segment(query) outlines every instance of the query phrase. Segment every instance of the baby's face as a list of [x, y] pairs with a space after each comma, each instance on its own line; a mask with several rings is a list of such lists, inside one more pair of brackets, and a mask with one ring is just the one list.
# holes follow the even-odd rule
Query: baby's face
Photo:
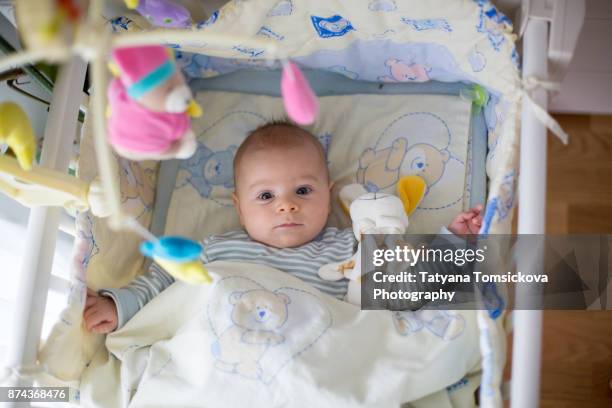
[[314, 239], [324, 229], [330, 210], [330, 186], [326, 166], [315, 146], [305, 142], [302, 146], [287, 148], [276, 147], [248, 152], [242, 157], [238, 170], [234, 200], [241, 222], [251, 238], [268, 245], [280, 248], [300, 246]]

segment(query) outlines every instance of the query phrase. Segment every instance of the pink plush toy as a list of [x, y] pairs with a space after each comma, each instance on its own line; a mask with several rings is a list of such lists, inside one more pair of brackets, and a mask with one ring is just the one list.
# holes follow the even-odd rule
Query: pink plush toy
[[300, 125], [309, 125], [314, 122], [318, 113], [318, 105], [316, 96], [296, 64], [287, 61], [283, 68], [281, 79], [281, 91], [286, 112], [290, 118]]
[[201, 111], [185, 81], [180, 71], [176, 66], [169, 50], [159, 45], [145, 46], [118, 48], [113, 51], [111, 65], [116, 76], [108, 87], [108, 94], [110, 113], [108, 124], [109, 141], [119, 155], [132, 160], [161, 160], [175, 158], [185, 159], [193, 155], [198, 144], [191, 129], [190, 116], [199, 116]]

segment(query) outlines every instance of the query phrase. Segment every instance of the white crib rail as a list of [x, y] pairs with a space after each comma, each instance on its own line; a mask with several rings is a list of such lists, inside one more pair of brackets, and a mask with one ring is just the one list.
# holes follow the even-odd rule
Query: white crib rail
[[[18, 373], [21, 369], [33, 368], [36, 364], [43, 319], [50, 280], [52, 264], [55, 248], [61, 209], [56, 207], [40, 207], [31, 209], [28, 225], [25, 248], [13, 320], [12, 338], [9, 345], [6, 365], [15, 368]], [[45, 130], [43, 147], [39, 166], [67, 172], [74, 138], [77, 130], [77, 120], [87, 64], [81, 59], [77, 56], [61, 68], [55, 87]], [[15, 386], [27, 386], [32, 384], [30, 378], [14, 378]]]
[[[545, 234], [546, 183], [546, 164], [547, 130], [544, 124], [537, 119], [532, 109], [525, 103], [522, 110], [520, 154], [518, 234]], [[542, 310], [515, 310], [514, 315], [514, 326], [511, 393], [511, 407], [516, 408], [530, 408], [539, 406], [540, 370], [542, 326]], [[523, 78], [534, 76], [546, 80], [548, 72], [548, 23], [541, 20], [531, 20], [527, 25], [523, 41]], [[538, 88], [531, 95], [533, 100], [546, 110], [547, 104], [547, 91]], [[526, 258], [518, 258], [517, 263], [518, 270], [531, 270], [536, 266], [533, 264], [524, 265]], [[517, 300], [523, 295], [519, 291], [529, 289], [520, 286], [517, 290]]]

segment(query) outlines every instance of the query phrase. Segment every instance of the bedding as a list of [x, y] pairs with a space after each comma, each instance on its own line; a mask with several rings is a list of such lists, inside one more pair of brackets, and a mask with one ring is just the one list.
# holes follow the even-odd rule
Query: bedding
[[242, 406], [391, 407], [407, 401], [435, 402], [438, 407], [451, 406], [461, 393], [474, 394], [468, 378], [478, 373], [480, 360], [476, 311], [432, 311], [416, 312], [362, 311], [357, 307], [321, 293], [293, 276], [263, 265], [232, 262], [215, 262], [208, 265], [216, 282], [212, 285], [194, 286], [177, 282], [149, 303], [120, 330], [107, 336], [106, 348], [100, 348], [82, 375], [80, 399], [85, 406], [173, 407], [202, 406], [218, 407]]
[[[401, 176], [418, 174], [427, 182], [427, 190], [423, 200], [411, 217], [409, 231], [417, 233], [435, 233], [463, 209], [471, 113], [471, 102], [457, 96], [441, 95], [387, 95], [362, 94], [326, 96], [319, 97], [321, 115], [314, 126], [309, 129], [321, 142], [326, 152], [331, 176], [334, 184], [330, 226], [347, 227], [349, 220], [340, 208], [336, 193], [343, 185], [359, 182], [371, 191], [395, 192], [395, 185]], [[270, 120], [283, 118], [282, 100], [277, 97], [213, 91], [197, 93], [197, 99], [206, 114], [192, 125], [198, 138], [198, 149], [193, 157], [180, 163], [166, 221], [166, 235], [181, 234], [196, 239], [237, 228], [239, 224], [231, 200], [233, 185], [232, 164], [234, 153], [248, 132]]]

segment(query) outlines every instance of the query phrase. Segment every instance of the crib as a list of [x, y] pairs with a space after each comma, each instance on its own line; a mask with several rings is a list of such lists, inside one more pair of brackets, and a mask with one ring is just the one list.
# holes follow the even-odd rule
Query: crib
[[[212, 180], [195, 175], [193, 169], [217, 153], [220, 164], [241, 138], [218, 142], [223, 134], [231, 134], [232, 123], [247, 123], [253, 129], [263, 118], [283, 115], [276, 88], [279, 78], [277, 60], [290, 58], [301, 66], [322, 103], [322, 113], [335, 109], [347, 115], [354, 109], [372, 125], [370, 131], [381, 135], [374, 144], [365, 135], [340, 145], [336, 140], [349, 140], [325, 117], [312, 130], [327, 150], [331, 171], [341, 183], [356, 180], [367, 185], [367, 168], [360, 164], [361, 174], [337, 164], [363, 162], [367, 148], [375, 154], [391, 152], [393, 140], [382, 136], [399, 132], [398, 127], [424, 126], [432, 134], [462, 134], [465, 138], [435, 146], [437, 152], [446, 151], [444, 165], [461, 164], [461, 181], [462, 188], [451, 199], [435, 189], [435, 183], [454, 182], [439, 175], [430, 183], [432, 201], [423, 204], [412, 225], [424, 233], [432, 219], [443, 223], [448, 215], [439, 209], [458, 210], [486, 200], [484, 234], [509, 233], [519, 184], [521, 205], [518, 214], [518, 234], [544, 233], [546, 160], [546, 128], [564, 134], [544, 112], [551, 83], [560, 80], [573, 52], [584, 14], [584, 2], [558, 1], [551, 6], [544, 1], [525, 1], [514, 25], [522, 36], [522, 83], [519, 76], [515, 36], [504, 28], [512, 23], [487, 1], [453, 2], [454, 9], [465, 13], [467, 23], [462, 27], [460, 17], [434, 18], [433, 13], [414, 5], [422, 15], [409, 18], [403, 10], [401, 22], [392, 24], [385, 16], [404, 7], [397, 1], [368, 1], [368, 12], [377, 16], [367, 34], [359, 31], [359, 17], [338, 16], [329, 10], [311, 16], [308, 23], [314, 39], [335, 41], [330, 48], [297, 37], [287, 49], [276, 49], [274, 44], [285, 40], [272, 23], [262, 26], [261, 21], [290, 16], [300, 1], [258, 1], [257, 6], [236, 0], [194, 27], [220, 48], [207, 48], [194, 37], [182, 37], [178, 31], [148, 31], [143, 34], [124, 35], [117, 44], [160, 42], [177, 48], [177, 62], [190, 78], [210, 119], [193, 124], [209, 145], [191, 161], [135, 164], [118, 160], [125, 176], [137, 179], [136, 188], [127, 182], [120, 191], [111, 174], [117, 171], [104, 140], [91, 134], [104, 133], [97, 118], [104, 117], [104, 96], [94, 91], [91, 112], [94, 130], [86, 125], [80, 155], [80, 178], [88, 183], [99, 173], [107, 193], [116, 197], [110, 223], [115, 228], [121, 225], [120, 213], [128, 213], [156, 234], [177, 233], [196, 238], [236, 226], [227, 220], [232, 210], [220, 189], [233, 187], [226, 177]], [[58, 374], [59, 361], [68, 357], [60, 348], [83, 341], [86, 347], [99, 347], [101, 341], [84, 332], [76, 337], [59, 323], [39, 355], [39, 342], [60, 211], [56, 207], [33, 207], [28, 228], [26, 253], [37, 255], [24, 259], [12, 346], [6, 366], [22, 368], [9, 384], [27, 386], [34, 378], [38, 383], [79, 386], [70, 369]], [[74, 134], [86, 64], [78, 57], [55, 55], [59, 60], [69, 59], [56, 83], [39, 166], [61, 170], [67, 169], [70, 134]], [[117, 236], [108, 236], [113, 229], [83, 212], [78, 214], [73, 283], [63, 320], [75, 319], [76, 306], [83, 303], [84, 282], [95, 285], [112, 277], [118, 286], [127, 283], [143, 269], [143, 258], [123, 259], [119, 251], [104, 254], [131, 266], [123, 276], [84, 276], [101, 268], [92, 254]], [[511, 404], [516, 407], [538, 406], [541, 311], [514, 311], [512, 315], [513, 336]], [[481, 373], [480, 405], [501, 406], [500, 373], [498, 368]], [[382, 71], [368, 71], [357, 66], [367, 52], [342, 40], [354, 34], [373, 45], [368, 55], [381, 61]], [[209, 216], [220, 222], [204, 222], [197, 216], [181, 222], [180, 208], [192, 208], [201, 197], [209, 198]], [[500, 341], [500, 324], [483, 311], [478, 314], [477, 324], [483, 334], [488, 329]], [[489, 92], [489, 103], [475, 108], [472, 84], [482, 84]], [[93, 84], [105, 84], [104, 60], [98, 57], [93, 64]], [[42, 57], [34, 53], [0, 62], [2, 68]], [[400, 114], [400, 119], [379, 119], [400, 104], [411, 114]], [[39, 361], [52, 368], [49, 372], [23, 375]], [[440, 103], [462, 113], [462, 121], [446, 117]], [[493, 347], [484, 335], [479, 338], [483, 359]], [[128, 235], [119, 246], [137, 248], [139, 238]], [[463, 41], [480, 40], [474, 47], [452, 41], [452, 35], [464, 35]], [[240, 32], [229, 23], [248, 12], [253, 19], [242, 19]], [[134, 198], [119, 200], [126, 188], [136, 189]], [[355, 94], [363, 95], [363, 106], [346, 99]], [[121, 32], [127, 20], [118, 19], [112, 27]], [[516, 10], [517, 5], [499, 1], [499, 6]], [[345, 121], [346, 132], [360, 133]], [[342, 224], [342, 213], [334, 213], [335, 221]], [[173, 191], [190, 189], [191, 193], [177, 195]], [[433, 55], [448, 55], [449, 59], [434, 59]], [[71, 367], [82, 365], [77, 355]], [[101, 2], [92, 2], [91, 8], [101, 8]], [[461, 381], [446, 388], [462, 388]], [[257, 95], [246, 101], [242, 94]], [[410, 54], [411, 64], [401, 63]], [[249, 35], [234, 39], [242, 31]], [[384, 50], [378, 57], [375, 48]]]

